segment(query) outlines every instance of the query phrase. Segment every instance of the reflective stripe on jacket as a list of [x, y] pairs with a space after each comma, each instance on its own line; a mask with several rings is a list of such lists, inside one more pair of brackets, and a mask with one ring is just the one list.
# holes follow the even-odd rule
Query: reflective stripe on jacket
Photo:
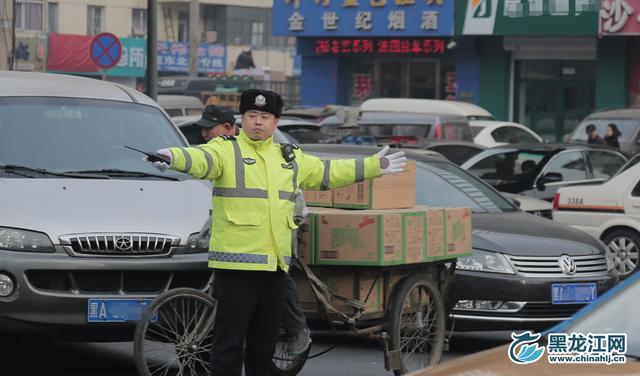
[[361, 159], [323, 160], [306, 154], [299, 150], [295, 150], [296, 158], [288, 164], [283, 157], [280, 146], [270, 138], [264, 141], [252, 141], [241, 131], [239, 136], [233, 139], [218, 137], [203, 145], [186, 148], [170, 148], [174, 159], [170, 168], [187, 173], [196, 178], [214, 181], [211, 239], [209, 245], [209, 267], [225, 269], [267, 271], [274, 271], [279, 267], [287, 272], [291, 257], [292, 231], [298, 227], [293, 219], [296, 194], [299, 188], [306, 190], [322, 190], [340, 187], [381, 175], [379, 157], [373, 156]]

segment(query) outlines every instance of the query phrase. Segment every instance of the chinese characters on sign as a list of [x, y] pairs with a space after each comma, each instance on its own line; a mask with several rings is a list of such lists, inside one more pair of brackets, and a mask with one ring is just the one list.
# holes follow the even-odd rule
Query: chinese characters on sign
[[547, 349], [549, 363], [589, 363], [594, 364], [599, 363], [610, 364], [626, 362], [627, 342], [627, 335], [624, 333], [610, 333], [606, 334], [590, 333], [586, 334], [582, 333], [549, 333]]
[[371, 95], [372, 91], [373, 84], [373, 78], [371, 74], [358, 73], [354, 75], [354, 85], [353, 89], [354, 97], [359, 100], [363, 100], [367, 98]]
[[420, 54], [424, 55], [441, 54], [445, 53], [445, 41], [441, 39], [386, 39], [382, 40], [368, 39], [317, 39], [315, 46], [315, 53], [319, 55], [336, 54]]
[[415, 36], [428, 35], [453, 35], [453, 14], [454, 0], [320, 0], [316, 1], [284, 0], [275, 0], [273, 8], [273, 35], [320, 36], [326, 35], [339, 36], [386, 36], [389, 32], [399, 35]]
[[[584, 12], [592, 12], [596, 10], [596, 0], [509, 0], [504, 0], [503, 14], [505, 17], [520, 18], [534, 16], [541, 16], [546, 13], [552, 16], [567, 16], [571, 14], [575, 15], [579, 15]], [[570, 2], [575, 2], [575, 11], [570, 12]]]
[[[188, 44], [184, 42], [158, 42], [158, 71], [175, 72], [188, 72], [189, 68], [189, 61]], [[198, 46], [198, 68], [200, 72], [207, 73], [224, 73], [226, 68], [226, 48], [221, 45], [204, 43]]]
[[602, 0], [601, 7], [599, 14], [599, 18], [600, 34], [625, 35], [636, 35], [640, 34], [640, 15], [634, 16], [636, 9], [640, 9], [640, 0]]

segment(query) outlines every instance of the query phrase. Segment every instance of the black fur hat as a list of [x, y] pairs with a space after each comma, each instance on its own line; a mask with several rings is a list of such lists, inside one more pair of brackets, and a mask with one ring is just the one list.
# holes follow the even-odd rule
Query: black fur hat
[[280, 117], [284, 105], [282, 97], [278, 94], [272, 91], [256, 89], [249, 89], [242, 92], [239, 109], [241, 114], [243, 114], [247, 111], [251, 110], [255, 110], [270, 113], [277, 117]]

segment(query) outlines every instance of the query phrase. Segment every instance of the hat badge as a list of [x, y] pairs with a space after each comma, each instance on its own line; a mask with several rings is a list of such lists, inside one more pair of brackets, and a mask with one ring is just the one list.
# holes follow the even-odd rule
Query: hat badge
[[254, 104], [261, 107], [266, 105], [266, 99], [263, 95], [259, 95], [255, 97], [255, 99]]

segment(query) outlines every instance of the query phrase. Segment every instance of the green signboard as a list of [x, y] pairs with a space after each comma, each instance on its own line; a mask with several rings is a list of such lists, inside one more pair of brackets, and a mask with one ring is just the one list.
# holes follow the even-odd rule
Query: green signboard
[[456, 0], [456, 35], [553, 35], [564, 36], [574, 35], [594, 36], [598, 34], [598, 14], [600, 1], [596, 0]]
[[146, 40], [138, 38], [119, 38], [122, 45], [122, 54], [119, 63], [113, 68], [108, 71], [109, 76], [132, 77], [145, 77], [146, 55]]

